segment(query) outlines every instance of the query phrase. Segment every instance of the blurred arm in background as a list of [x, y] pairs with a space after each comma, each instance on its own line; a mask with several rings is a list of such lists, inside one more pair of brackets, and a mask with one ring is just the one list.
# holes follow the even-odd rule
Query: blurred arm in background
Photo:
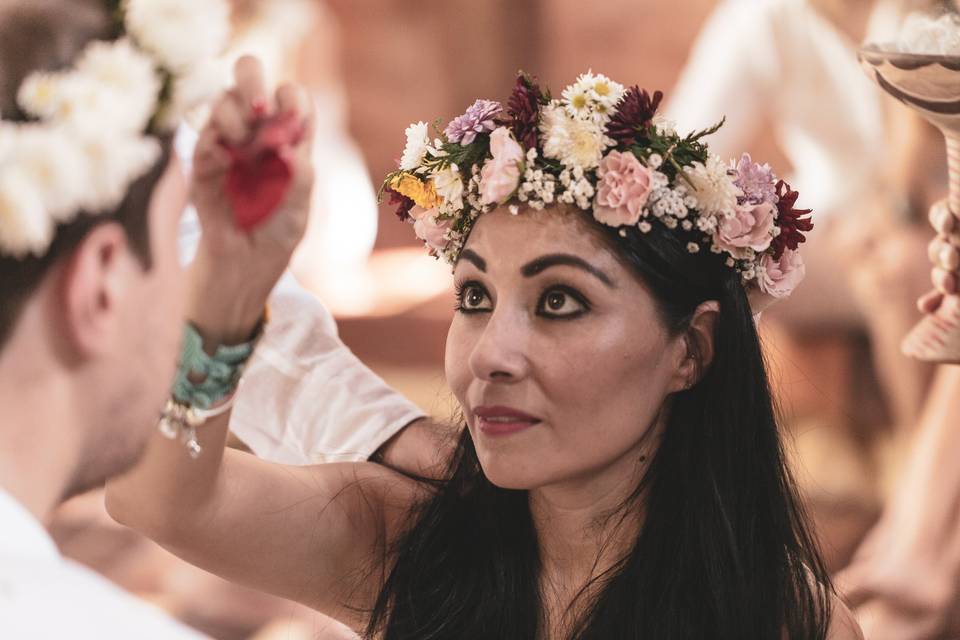
[[960, 479], [960, 427], [960, 367], [945, 365], [939, 368], [909, 458], [882, 519], [858, 551], [850, 567], [838, 576], [837, 583], [855, 612], [867, 637], [873, 640], [923, 640], [960, 637]]

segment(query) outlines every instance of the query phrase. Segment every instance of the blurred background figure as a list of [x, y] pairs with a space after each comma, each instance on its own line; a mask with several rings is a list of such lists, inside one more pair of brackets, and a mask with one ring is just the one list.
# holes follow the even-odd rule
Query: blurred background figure
[[[335, 313], [341, 338], [373, 369], [431, 414], [447, 419], [451, 408], [439, 364], [453, 304], [448, 269], [427, 259], [387, 205], [378, 208], [370, 176], [381, 176], [394, 169], [404, 127], [430, 112], [452, 119], [479, 95], [504, 101], [519, 68], [558, 88], [589, 67], [613, 78], [638, 78], [643, 88], [666, 92], [666, 113], [683, 130], [713, 125], [704, 119], [725, 112], [728, 122], [709, 142], [722, 157], [747, 148], [756, 160], [793, 169], [784, 176], [801, 194], [800, 205], [815, 209], [816, 228], [804, 250], [808, 277], [791, 301], [764, 314], [763, 328], [786, 427], [796, 435], [795, 468], [803, 481], [832, 570], [844, 566], [880, 510], [926, 398], [930, 369], [899, 356], [899, 340], [918, 318], [913, 301], [928, 285], [926, 209], [946, 192], [943, 138], [878, 91], [857, 66], [854, 50], [869, 35], [888, 38], [903, 12], [936, 4], [933, 0], [684, 0], [681, 7], [667, 0], [600, 0], [585, 8], [581, 0], [380, 0], [370, 3], [347, 0], [234, 0], [233, 57], [249, 51], [264, 59], [274, 80], [294, 79], [309, 86], [318, 109], [316, 156], [318, 176], [310, 227], [292, 266], [298, 279]], [[54, 527], [63, 550], [216, 638], [350, 638], [340, 626], [296, 605], [237, 587], [187, 565], [114, 523], [103, 513], [100, 495], [92, 494], [66, 505]]]
[[957, 417], [960, 413], [960, 367], [948, 365], [939, 368], [909, 456], [881, 520], [858, 550], [851, 564], [838, 578], [838, 585], [856, 611], [866, 637], [872, 640], [919, 640], [960, 637], [960, 585], [956, 578], [960, 569], [960, 524], [956, 507], [960, 502], [960, 467], [955, 463], [960, 446], [960, 432], [957, 428]]
[[[814, 212], [815, 228], [805, 247], [807, 277], [799, 294], [765, 315], [773, 362], [784, 372], [783, 397], [795, 431], [813, 512], [824, 534], [828, 561], [834, 570], [842, 566], [879, 510], [877, 452], [893, 441], [895, 457], [917, 421], [929, 382], [932, 367], [901, 355], [899, 342], [920, 317], [913, 302], [928, 286], [926, 211], [946, 189], [946, 165], [941, 136], [935, 129], [880, 92], [859, 66], [855, 51], [863, 41], [894, 42], [903, 17], [914, 10], [937, 10], [940, 0], [722, 0], [705, 23], [672, 97], [668, 113], [682, 129], [710, 127], [709, 114], [727, 113], [726, 123], [712, 138], [712, 147], [724, 158], [751, 139], [771, 140], [794, 167], [787, 179]], [[817, 388], [846, 389], [826, 402]], [[807, 382], [789, 373], [798, 368]]]

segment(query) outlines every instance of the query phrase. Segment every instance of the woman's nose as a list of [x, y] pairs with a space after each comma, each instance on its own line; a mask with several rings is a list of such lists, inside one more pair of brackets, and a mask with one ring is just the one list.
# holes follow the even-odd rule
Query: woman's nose
[[511, 317], [507, 310], [499, 306], [491, 314], [471, 352], [469, 365], [474, 376], [479, 379], [491, 382], [512, 382], [522, 379], [526, 373], [529, 338], [525, 318], [520, 314]]

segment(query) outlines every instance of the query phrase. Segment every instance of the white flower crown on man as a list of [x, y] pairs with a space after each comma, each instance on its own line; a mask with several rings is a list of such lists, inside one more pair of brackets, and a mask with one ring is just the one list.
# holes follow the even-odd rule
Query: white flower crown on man
[[725, 264], [739, 273], [745, 287], [776, 299], [786, 297], [804, 276], [804, 265], [797, 249], [813, 226], [807, 210], [794, 209], [798, 194], [776, 177], [768, 165], [755, 164], [748, 154], [727, 164], [711, 153], [701, 140], [722, 125], [681, 137], [672, 124], [656, 114], [663, 93], [624, 87], [602, 75], [587, 72], [554, 99], [522, 72], [505, 109], [496, 101], [478, 100], [431, 141], [428, 124], [419, 121], [406, 129], [407, 143], [397, 170], [386, 177], [383, 188], [398, 207], [398, 217], [414, 224], [415, 233], [435, 255], [454, 265], [478, 215], [507, 203], [514, 214], [524, 205], [538, 210], [559, 202], [590, 212], [598, 222], [618, 229], [623, 237], [631, 226], [646, 234], [657, 224], [677, 233], [689, 252], [709, 251], [726, 256]]
[[70, 222], [81, 212], [92, 215], [109, 212], [119, 206], [131, 184], [150, 169], [160, 156], [160, 144], [150, 133], [162, 133], [174, 128], [182, 116], [221, 88], [212, 69], [213, 58], [223, 50], [229, 31], [229, 7], [226, 0], [125, 0], [109, 3], [118, 19], [116, 41], [94, 41], [85, 48], [72, 69], [60, 72], [35, 72], [24, 80], [17, 92], [19, 108], [34, 120], [18, 123], [0, 118], [0, 254], [22, 259], [30, 255], [41, 257], [48, 251], [58, 224]]

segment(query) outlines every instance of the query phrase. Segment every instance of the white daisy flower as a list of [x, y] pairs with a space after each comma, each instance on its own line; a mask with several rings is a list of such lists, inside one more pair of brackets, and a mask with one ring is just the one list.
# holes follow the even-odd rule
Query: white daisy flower
[[400, 163], [399, 168], [405, 171], [412, 171], [418, 167], [424, 159], [429, 149], [429, 128], [427, 123], [421, 121], [410, 125], [406, 128], [405, 133], [407, 141]]
[[566, 87], [562, 92], [562, 102], [571, 117], [584, 119], [589, 117], [591, 112], [591, 88], [587, 73], [582, 75], [572, 84]]
[[598, 166], [605, 150], [614, 143], [604, 133], [602, 126], [591, 120], [581, 120], [570, 117], [566, 110], [558, 104], [552, 104], [543, 108], [541, 122], [541, 131], [544, 137], [543, 152], [545, 157], [556, 159], [566, 166], [583, 171], [592, 169]]
[[733, 211], [742, 192], [734, 183], [732, 177], [728, 175], [726, 164], [717, 156], [713, 155], [707, 158], [707, 164], [695, 162], [692, 167], [686, 169], [685, 174], [694, 189], [693, 195], [696, 199], [701, 213], [708, 215], [727, 214]]
[[601, 74], [591, 77], [592, 84], [591, 89], [591, 96], [595, 102], [609, 112], [620, 100], [625, 92], [624, 86], [616, 82]]
[[601, 74], [594, 74], [590, 71], [580, 75], [576, 81], [562, 91], [563, 102], [569, 115], [577, 119], [590, 119], [602, 125], [609, 121], [615, 106], [620, 100], [624, 93], [624, 87]]
[[453, 207], [456, 211], [463, 207], [463, 198], [464, 186], [458, 168], [456, 164], [450, 164], [448, 167], [435, 171], [432, 175], [433, 184], [437, 194]]

